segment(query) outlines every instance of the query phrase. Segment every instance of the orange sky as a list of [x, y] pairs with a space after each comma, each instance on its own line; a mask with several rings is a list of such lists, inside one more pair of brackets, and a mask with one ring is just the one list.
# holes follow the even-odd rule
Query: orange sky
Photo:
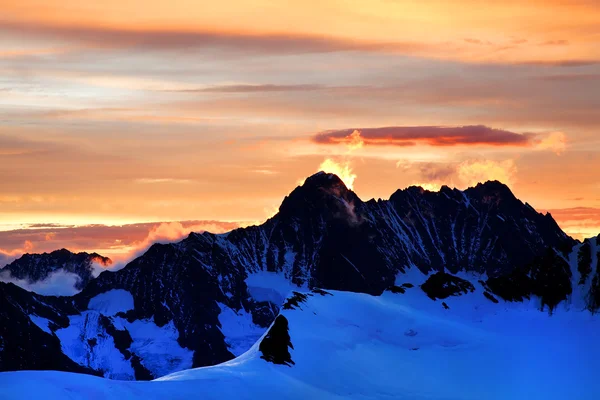
[[[340, 168], [361, 198], [388, 197], [395, 190], [415, 183], [434, 189], [443, 183], [463, 188], [480, 180], [499, 179], [510, 184], [517, 196], [540, 210], [551, 210], [565, 231], [579, 238], [600, 233], [600, 135], [600, 8], [595, 0], [504, 1], [483, 3], [479, 1], [332, 0], [281, 2], [261, 0], [231, 2], [111, 0], [100, 2], [23, 0], [19, 2], [0, 0], [0, 180], [0, 230], [10, 230], [38, 223], [70, 225], [118, 225], [160, 221], [233, 221], [245, 224], [266, 219], [298, 182], [321, 167]], [[54, 245], [90, 250], [105, 248], [104, 237], [97, 245], [65, 240]], [[0, 248], [6, 255], [27, 247], [25, 242], [6, 241]], [[55, 243], [39, 243], [33, 250], [47, 249]]]

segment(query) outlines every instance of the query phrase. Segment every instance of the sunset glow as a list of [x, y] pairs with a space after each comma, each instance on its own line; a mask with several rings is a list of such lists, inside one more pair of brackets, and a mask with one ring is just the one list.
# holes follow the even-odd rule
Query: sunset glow
[[156, 240], [177, 240], [193, 230], [220, 232], [266, 220], [300, 181], [319, 170], [335, 173], [363, 199], [389, 197], [396, 189], [416, 185], [432, 191], [446, 185], [463, 189], [485, 180], [499, 180], [509, 185], [518, 198], [553, 216], [567, 233], [579, 239], [600, 234], [600, 8], [595, 0], [502, 1], [483, 4], [474, 0], [417, 2], [402, 0], [272, 2], [264, 0], [230, 2], [111, 0], [95, 2], [68, 0], [0, 0], [0, 174], [0, 262], [28, 251], [48, 251], [59, 247], [100, 252], [116, 259], [130, 257]]

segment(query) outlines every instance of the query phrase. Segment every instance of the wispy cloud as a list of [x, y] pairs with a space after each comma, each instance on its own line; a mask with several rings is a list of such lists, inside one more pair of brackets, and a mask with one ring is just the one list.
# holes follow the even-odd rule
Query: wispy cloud
[[292, 85], [270, 84], [245, 84], [243, 85], [231, 85], [211, 86], [203, 88], [168, 90], [170, 91], [182, 93], [257, 93], [280, 92], [307, 91], [311, 91], [328, 89], [328, 86], [317, 84], [296, 84]]

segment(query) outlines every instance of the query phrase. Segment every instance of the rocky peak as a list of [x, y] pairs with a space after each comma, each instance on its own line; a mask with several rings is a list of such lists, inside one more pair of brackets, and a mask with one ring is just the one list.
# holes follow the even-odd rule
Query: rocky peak
[[328, 217], [332, 215], [354, 213], [354, 208], [363, 203], [354, 192], [348, 189], [344, 183], [337, 175], [323, 172], [319, 172], [306, 179], [306, 181], [291, 192], [283, 201], [278, 212], [282, 218], [295, 217], [304, 217], [309, 216], [324, 215]]
[[85, 252], [75, 253], [63, 248], [50, 253], [34, 254], [25, 254], [16, 260], [4, 267], [3, 271], [8, 271], [13, 278], [26, 280], [31, 283], [45, 280], [52, 274], [61, 271], [74, 274], [79, 278], [76, 288], [81, 289], [87, 285], [94, 277], [94, 264], [98, 264], [107, 268], [113, 261], [96, 253], [87, 253]]

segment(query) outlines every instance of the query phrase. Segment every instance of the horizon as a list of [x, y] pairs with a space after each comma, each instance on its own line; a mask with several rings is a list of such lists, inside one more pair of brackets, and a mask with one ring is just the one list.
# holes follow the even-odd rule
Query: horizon
[[[44, 237], [39, 241], [27, 240], [30, 244], [26, 245], [22, 250], [8, 254], [0, 254], [0, 269], [26, 254], [43, 254], [61, 250], [67, 250], [73, 253], [96, 253], [111, 260], [111, 264], [102, 266], [106, 269], [120, 269], [146, 251], [154, 244], [159, 243], [163, 244], [178, 242], [184, 239], [192, 233], [201, 233], [224, 234], [239, 228], [261, 225], [279, 213], [278, 208], [275, 213], [260, 221], [158, 221], [119, 225], [79, 225], [39, 224], [35, 226], [24, 226], [18, 229], [10, 230], [0, 230], [0, 240], [6, 241], [13, 233], [20, 238], [29, 234], [35, 237]], [[68, 234], [86, 229], [113, 231], [113, 236], [130, 236], [129, 241], [112, 248], [78, 247], [73, 242], [78, 242], [78, 238], [68, 236]], [[439, 193], [442, 187], [447, 187], [452, 190], [464, 191], [490, 183], [497, 182], [505, 186], [513, 193], [509, 185], [497, 180], [487, 180], [462, 189], [443, 184], [438, 189], [412, 185], [402, 188], [397, 188], [394, 192], [400, 190], [406, 190], [413, 186], [429, 192]], [[376, 198], [364, 199], [350, 187], [344, 179], [333, 172], [319, 171], [298, 182], [298, 185], [287, 194], [282, 197], [282, 201], [296, 188], [303, 186], [306, 180], [313, 176], [323, 173], [330, 174], [338, 177], [350, 191], [354, 192], [361, 201], [365, 202]], [[581, 237], [573, 236], [563, 229], [550, 210], [540, 210], [526, 200], [516, 198], [525, 204], [529, 204], [540, 214], [545, 215], [550, 214], [554, 220], [567, 235], [581, 242], [587, 239], [600, 235], [600, 231], [588, 237]], [[63, 234], [64, 238], [55, 236], [57, 232]], [[46, 240], [48, 234], [53, 236], [51, 241]], [[105, 236], [97, 231], [94, 236]], [[136, 230], [136, 234], [127, 231], [128, 229]], [[378, 199], [389, 200], [391, 193], [387, 197]]]

